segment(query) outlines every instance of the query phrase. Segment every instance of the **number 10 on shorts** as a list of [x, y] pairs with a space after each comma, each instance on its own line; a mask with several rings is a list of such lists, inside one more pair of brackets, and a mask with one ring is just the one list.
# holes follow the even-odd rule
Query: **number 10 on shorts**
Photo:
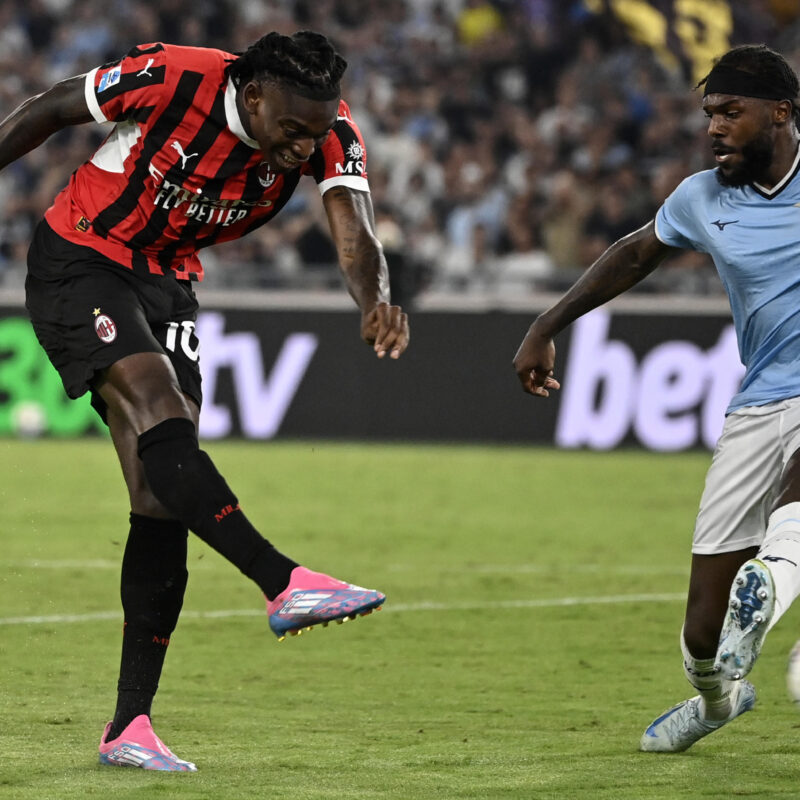
[[168, 322], [165, 344], [166, 349], [175, 353], [178, 340], [178, 330], [181, 329], [180, 342], [181, 349], [186, 357], [193, 361], [197, 361], [199, 357], [199, 341], [195, 340], [194, 348], [191, 341], [195, 331], [196, 322], [192, 321], [185, 321], [181, 322]]

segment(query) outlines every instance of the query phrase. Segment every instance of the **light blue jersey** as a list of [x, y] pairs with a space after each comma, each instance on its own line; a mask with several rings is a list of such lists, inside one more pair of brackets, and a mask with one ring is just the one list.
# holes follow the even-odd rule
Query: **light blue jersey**
[[655, 223], [657, 237], [666, 245], [705, 252], [712, 257], [729, 297], [741, 360], [746, 370], [740, 389], [728, 407], [727, 414], [745, 406], [760, 405], [800, 395], [800, 175], [800, 154], [798, 150], [798, 156], [786, 177], [770, 191], [756, 185], [730, 189], [719, 185], [714, 170], [697, 173], [685, 179], [667, 199], [657, 213]]

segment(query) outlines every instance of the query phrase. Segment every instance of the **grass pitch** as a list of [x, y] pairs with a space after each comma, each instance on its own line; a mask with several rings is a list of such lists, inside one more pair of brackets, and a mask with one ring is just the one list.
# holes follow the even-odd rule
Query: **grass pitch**
[[752, 676], [760, 695], [756, 709], [681, 755], [639, 754], [638, 738], [652, 718], [691, 693], [682, 675], [678, 636], [682, 618], [692, 524], [708, 460], [708, 454], [589, 453], [520, 448], [349, 445], [325, 443], [210, 443], [207, 448], [239, 496], [247, 514], [279, 548], [310, 566], [388, 593], [382, 613], [279, 642], [269, 633], [258, 590], [201, 541], [190, 539], [190, 579], [183, 616], [172, 641], [154, 713], [155, 730], [178, 755], [198, 763], [197, 774], [160, 774], [98, 766], [96, 743], [114, 704], [121, 626], [117, 572], [127, 531], [126, 498], [111, 444], [98, 439], [80, 442], [0, 440], [0, 701], [0, 797], [18, 800], [68, 800], [72, 798], [176, 798], [310, 800], [581, 798], [797, 797], [800, 717], [784, 691], [786, 653], [800, 633], [794, 608], [772, 632]]

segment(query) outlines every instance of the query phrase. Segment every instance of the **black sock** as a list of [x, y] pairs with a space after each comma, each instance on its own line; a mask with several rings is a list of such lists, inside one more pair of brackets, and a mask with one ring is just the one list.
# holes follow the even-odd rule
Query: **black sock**
[[145, 714], [149, 718], [151, 714], [151, 708], [154, 694], [144, 691], [118, 691], [116, 708], [110, 731], [104, 741], [109, 742], [117, 738], [138, 715]]
[[259, 534], [242, 512], [237, 499], [206, 453], [199, 449], [194, 423], [184, 418], [170, 418], [141, 434], [138, 440], [138, 450], [149, 485], [160, 502], [203, 540], [255, 581], [269, 599], [274, 599], [288, 584], [292, 570], [299, 565], [277, 550]]
[[107, 740], [115, 739], [133, 719], [141, 714], [150, 715], [151, 704], [157, 689], [170, 637], [178, 621], [188, 576], [186, 568], [187, 544], [187, 529], [180, 521], [157, 519], [130, 513], [131, 526], [122, 563], [121, 596], [125, 619], [116, 711]]

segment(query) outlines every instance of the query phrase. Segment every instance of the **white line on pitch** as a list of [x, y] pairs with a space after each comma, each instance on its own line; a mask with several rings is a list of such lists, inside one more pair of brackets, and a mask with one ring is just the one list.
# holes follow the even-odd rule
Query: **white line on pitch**
[[[640, 575], [689, 575], [689, 565], [668, 567], [650, 564], [646, 565], [634, 564], [611, 566], [595, 564], [565, 563], [559, 566], [548, 563], [484, 564], [450, 564], [438, 571], [464, 572], [484, 574], [538, 574], [561, 569], [564, 572], [587, 574]], [[419, 571], [419, 565], [410, 564], [394, 564], [387, 566], [390, 572]]]
[[[108, 569], [119, 570], [121, 560], [107, 559], [21, 559], [19, 560], [0, 560], [0, 568], [25, 569]], [[594, 564], [571, 564], [563, 570], [575, 573], [588, 574], [639, 575], [688, 575], [688, 567], [668, 567], [634, 564], [611, 567]], [[512, 564], [450, 564], [436, 570], [454, 572], [488, 574], [537, 574], [556, 569], [553, 564], [542, 563]], [[213, 559], [203, 564], [190, 560], [189, 567], [192, 571], [214, 569], [227, 567], [223, 561], [216, 563]], [[393, 564], [388, 567], [391, 572], [419, 571], [419, 566], [410, 564]]]
[[[387, 605], [384, 612], [467, 611], [561, 607], [584, 605], [603, 605], [608, 604], [672, 602], [686, 599], [684, 593], [663, 593], [661, 594], [637, 594], [583, 597], [569, 597], [546, 599], [513, 600], [479, 603], [460, 603], [428, 602], [409, 604], [396, 603]], [[0, 625], [24, 625], [77, 623], [108, 620], [122, 620], [121, 611], [105, 611], [80, 614], [69, 614], [10, 617], [0, 618]], [[193, 619], [263, 616], [265, 611], [254, 609], [235, 609], [212, 611], [183, 611], [181, 615], [182, 620]]]
[[[121, 565], [121, 556], [120, 559], [36, 559], [0, 560], [0, 568], [8, 568], [24, 570], [33, 569], [50, 569], [54, 570], [67, 569], [106, 569], [119, 570]], [[203, 570], [213, 568], [213, 564], [199, 564], [194, 561], [189, 564], [190, 569], [194, 571], [199, 569]]]

